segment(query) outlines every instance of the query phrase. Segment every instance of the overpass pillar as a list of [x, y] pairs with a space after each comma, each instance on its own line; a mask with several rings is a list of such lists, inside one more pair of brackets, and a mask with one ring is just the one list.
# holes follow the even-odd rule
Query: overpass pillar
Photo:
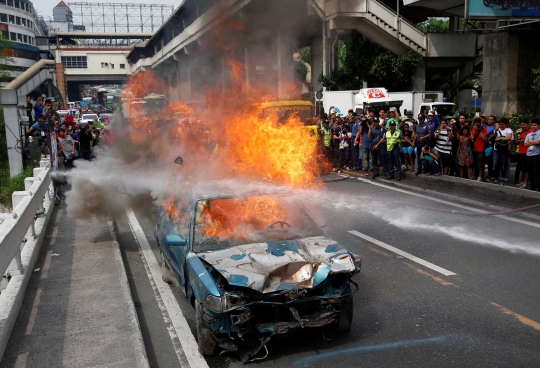
[[[465, 89], [457, 93], [457, 104], [460, 112], [465, 112], [466, 114], [470, 113], [472, 108], [471, 104], [472, 96], [472, 89]], [[458, 76], [457, 80], [460, 80], [465, 77], [473, 73], [474, 69], [474, 58], [469, 60], [464, 60], [463, 64], [457, 72]]]
[[289, 30], [280, 29], [277, 33], [277, 54], [278, 76], [278, 93], [280, 96], [288, 93], [287, 86], [294, 81], [294, 61], [291, 43], [291, 38]]
[[189, 55], [183, 55], [179, 63], [178, 74], [179, 96], [182, 102], [186, 102], [191, 100], [191, 63]]
[[538, 96], [531, 88], [531, 82], [534, 78], [532, 69], [537, 68], [540, 57], [540, 40], [536, 33], [524, 34], [513, 34], [505, 32], [494, 34], [486, 34], [484, 41], [483, 86], [483, 109], [486, 114], [518, 113], [537, 110], [539, 106]]
[[322, 45], [323, 41], [322, 37], [312, 39], [311, 49], [311, 53], [312, 83], [314, 91], [320, 91], [324, 88], [319, 82], [319, 78], [322, 74], [323, 60], [323, 49]]
[[[17, 151], [18, 138], [20, 134], [18, 112], [17, 106], [18, 104], [18, 100], [17, 91], [14, 89], [0, 89], [0, 102], [3, 107], [3, 111], [6, 134], [6, 141], [9, 164], [10, 174], [12, 177], [21, 173], [23, 168], [23, 161], [22, 154]], [[2, 146], [0, 149], [4, 149]]]
[[412, 85], [413, 91], [425, 91], [426, 89], [426, 63], [425, 59], [422, 59], [417, 65], [413, 75], [412, 78]]

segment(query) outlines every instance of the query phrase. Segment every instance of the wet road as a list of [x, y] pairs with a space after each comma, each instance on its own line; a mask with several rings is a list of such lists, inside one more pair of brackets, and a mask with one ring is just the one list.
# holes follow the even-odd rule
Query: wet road
[[[347, 366], [380, 367], [540, 367], [540, 226], [538, 222], [481, 216], [466, 216], [452, 211], [468, 212], [464, 209], [407, 193], [350, 179], [327, 184], [327, 189], [314, 200], [307, 195], [305, 199], [312, 204], [315, 217], [329, 236], [353, 249], [363, 257], [362, 273], [356, 278], [361, 290], [354, 295], [354, 321], [351, 333], [340, 335], [329, 334], [317, 329], [300, 331], [291, 336], [272, 340], [268, 347], [269, 357], [251, 365], [256, 366], [310, 367], [330, 364]], [[178, 341], [192, 336], [177, 336], [168, 329], [166, 314], [156, 299], [155, 285], [150, 281], [136, 240], [126, 216], [116, 221], [116, 228], [152, 367], [179, 367], [182, 356], [178, 351]], [[154, 227], [149, 204], [146, 213], [136, 212], [137, 219], [156, 258], [158, 253], [153, 234]], [[194, 329], [194, 313], [181, 291], [170, 288], [193, 333]], [[222, 357], [211, 357], [206, 360], [210, 367], [235, 367], [239, 365]]]

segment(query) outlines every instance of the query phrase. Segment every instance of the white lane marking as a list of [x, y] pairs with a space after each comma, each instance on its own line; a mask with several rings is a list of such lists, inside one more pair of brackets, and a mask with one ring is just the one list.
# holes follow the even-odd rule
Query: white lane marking
[[[489, 211], [482, 210], [467, 206], [458, 204], [448, 201], [416, 193], [402, 189], [396, 188], [361, 178], [356, 178], [359, 180], [366, 183], [377, 186], [414, 196], [445, 204], [459, 208], [465, 209], [472, 212], [483, 213], [489, 213]], [[495, 217], [522, 224], [534, 227], [540, 228], [540, 224], [533, 222], [525, 220], [514, 218], [503, 215], [495, 215], [491, 217]]]
[[198, 351], [198, 345], [178, 304], [169, 286], [165, 283], [161, 281], [161, 268], [153, 253], [150, 245], [143, 230], [131, 208], [126, 207], [126, 211], [132, 232], [139, 245], [143, 262], [159, 305], [162, 312], [166, 312], [172, 325], [168, 330], [174, 345], [179, 342], [181, 351], [175, 350], [181, 366], [186, 366], [185, 361], [187, 359], [188, 366], [192, 368], [208, 368], [208, 364], [202, 355]]
[[445, 269], [408, 253], [403, 251], [383, 242], [373, 238], [365, 234], [353, 230], [348, 232], [361, 238], [379, 246], [395, 253], [401, 256], [424, 266], [442, 274], [448, 276], [456, 275], [456, 273]]

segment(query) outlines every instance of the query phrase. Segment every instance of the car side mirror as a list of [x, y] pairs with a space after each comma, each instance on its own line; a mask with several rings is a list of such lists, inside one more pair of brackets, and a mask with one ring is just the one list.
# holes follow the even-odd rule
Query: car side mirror
[[177, 234], [170, 234], [166, 236], [166, 242], [168, 246], [173, 247], [182, 247], [186, 245], [187, 244], [187, 240], [182, 237], [181, 235]]

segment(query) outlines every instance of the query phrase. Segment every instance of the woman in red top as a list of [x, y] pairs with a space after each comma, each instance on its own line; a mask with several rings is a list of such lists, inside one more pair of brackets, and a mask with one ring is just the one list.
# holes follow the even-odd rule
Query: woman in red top
[[[521, 132], [516, 135], [515, 143], [518, 144], [518, 156], [516, 169], [515, 174], [515, 179], [514, 183], [517, 184], [519, 183], [519, 188], [527, 188], [528, 184], [528, 173], [526, 169], [526, 153], [528, 148], [524, 144], [526, 135], [531, 132], [530, 124], [528, 120], [524, 120], [520, 122], [521, 128]], [[520, 184], [519, 178], [521, 172], [523, 180]]]
[[487, 135], [487, 130], [481, 123], [481, 119], [475, 118], [473, 121], [471, 132], [472, 148], [472, 162], [471, 167], [473, 172], [472, 175], [477, 177], [477, 181], [484, 181], [483, 176], [484, 178], [485, 160], [484, 154], [485, 146], [485, 142]]

